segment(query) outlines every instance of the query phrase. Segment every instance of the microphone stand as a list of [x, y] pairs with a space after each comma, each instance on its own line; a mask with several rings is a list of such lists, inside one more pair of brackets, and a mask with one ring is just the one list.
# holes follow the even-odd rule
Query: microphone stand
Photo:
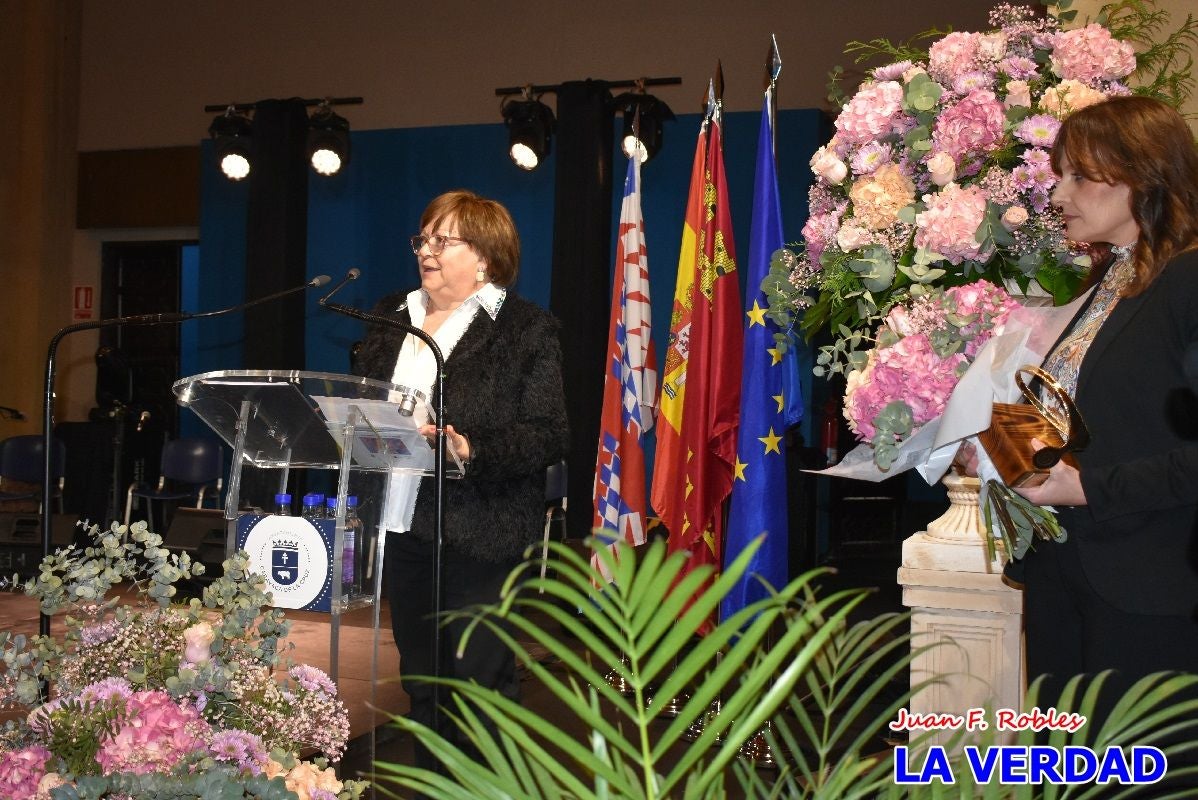
[[[329, 276], [321, 275], [302, 285], [284, 290], [244, 303], [222, 309], [204, 312], [169, 312], [105, 319], [78, 323], [64, 327], [54, 334], [48, 346], [45, 374], [45, 389], [43, 411], [43, 468], [41, 526], [42, 530], [42, 559], [46, 558], [51, 552], [52, 532], [52, 515], [49, 510], [52, 487], [52, 443], [54, 386], [56, 374], [56, 351], [61, 340], [71, 333], [121, 325], [146, 325], [177, 324], [187, 320], [219, 316], [271, 301], [311, 288], [323, 286], [330, 282]], [[39, 630], [41, 635], [50, 635], [50, 617], [40, 612], [39, 617]]]
[[[434, 446], [434, 522], [433, 585], [433, 677], [440, 680], [442, 673], [441, 634], [440, 618], [442, 611], [442, 570], [445, 472], [444, 453], [446, 445], [446, 435], [444, 417], [444, 389], [445, 359], [433, 337], [417, 327], [405, 322], [329, 301], [331, 297], [349, 282], [357, 279], [361, 272], [354, 267], [330, 292], [319, 300], [319, 305], [333, 311], [359, 320], [402, 330], [423, 341], [429, 348], [435, 360], [437, 371], [435, 382], [435, 398], [436, 432]], [[432, 688], [432, 729], [439, 732], [440, 715], [440, 685], [435, 679]]]

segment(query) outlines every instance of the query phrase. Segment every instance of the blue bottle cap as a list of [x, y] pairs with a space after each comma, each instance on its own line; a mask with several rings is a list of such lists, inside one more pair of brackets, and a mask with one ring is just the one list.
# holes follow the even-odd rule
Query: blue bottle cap
[[275, 504], [290, 504], [292, 500], [292, 495], [284, 493], [275, 495]]

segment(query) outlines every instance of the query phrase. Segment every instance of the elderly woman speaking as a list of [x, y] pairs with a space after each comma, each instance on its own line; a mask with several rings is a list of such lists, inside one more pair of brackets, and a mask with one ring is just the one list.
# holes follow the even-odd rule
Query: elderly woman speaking
[[[497, 600], [504, 579], [538, 537], [544, 513], [545, 468], [563, 457], [569, 445], [556, 321], [549, 313], [510, 291], [519, 268], [520, 242], [513, 220], [502, 204], [459, 189], [434, 198], [421, 216], [419, 233], [411, 238], [421, 284], [418, 290], [384, 296], [374, 313], [410, 323], [432, 336], [445, 357], [444, 402], [447, 443], [467, 466], [463, 479], [447, 481], [444, 496], [443, 609], [450, 610]], [[431, 478], [392, 476], [381, 523], [390, 533], [384, 561], [395, 638], [401, 657], [401, 681], [411, 700], [410, 718], [431, 726], [434, 717], [432, 687], [409, 678], [432, 673], [434, 486]], [[432, 398], [436, 366], [430, 349], [416, 337], [389, 326], [372, 326], [355, 363], [363, 375], [422, 390]], [[443, 637], [442, 675], [488, 685], [517, 700], [519, 685], [513, 654], [484, 626], [475, 630], [460, 658], [454, 653], [465, 623], [451, 624]], [[429, 753], [417, 745], [417, 764], [435, 767]], [[447, 723], [440, 733], [465, 744]]]

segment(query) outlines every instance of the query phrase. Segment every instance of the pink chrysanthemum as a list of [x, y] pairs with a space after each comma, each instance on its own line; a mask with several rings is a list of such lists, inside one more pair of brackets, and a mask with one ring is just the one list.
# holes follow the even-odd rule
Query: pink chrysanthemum
[[1051, 147], [1054, 143], [1061, 124], [1056, 118], [1048, 114], [1037, 114], [1024, 119], [1014, 130], [1015, 138], [1035, 147]]

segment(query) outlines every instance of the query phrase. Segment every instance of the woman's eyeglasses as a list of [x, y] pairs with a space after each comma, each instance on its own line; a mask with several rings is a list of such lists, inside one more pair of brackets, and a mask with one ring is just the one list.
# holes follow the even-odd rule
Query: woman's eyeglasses
[[427, 244], [431, 256], [439, 256], [447, 246], [453, 244], [469, 244], [468, 240], [462, 238], [437, 234], [425, 235], [421, 234], [410, 237], [411, 250], [414, 254], [419, 255], [422, 248]]

